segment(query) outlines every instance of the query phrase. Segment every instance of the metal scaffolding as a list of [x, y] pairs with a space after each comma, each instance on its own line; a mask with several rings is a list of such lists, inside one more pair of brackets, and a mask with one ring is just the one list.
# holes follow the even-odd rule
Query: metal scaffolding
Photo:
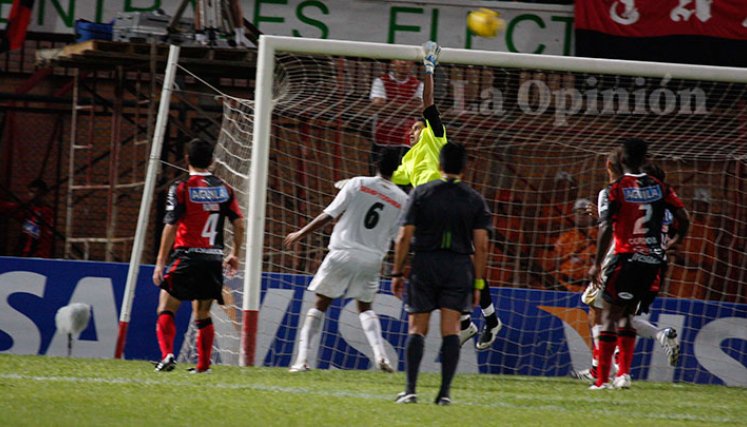
[[[53, 65], [74, 68], [73, 100], [68, 157], [68, 189], [65, 207], [65, 257], [114, 261], [129, 260], [135, 229], [134, 222], [142, 193], [162, 78], [160, 74], [168, 49], [166, 45], [90, 41], [65, 47], [53, 61]], [[192, 69], [221, 80], [252, 75], [256, 52], [245, 49], [213, 49], [201, 47], [185, 47], [182, 62]], [[219, 125], [220, 121], [204, 114], [199, 105], [178, 97], [173, 107], [163, 153], [165, 161], [173, 155], [177, 162], [181, 153], [179, 148], [184, 136], [214, 137], [217, 129], [205, 130]], [[199, 111], [200, 118], [190, 115], [187, 111]]]
[[[66, 205], [65, 248], [65, 258], [74, 258], [73, 245], [83, 246], [83, 259], [102, 259], [109, 261], [126, 259], [129, 253], [133, 236], [123, 232], [119, 226], [120, 201], [127, 205], [129, 199], [138, 200], [144, 181], [144, 166], [147, 159], [148, 147], [153, 131], [153, 122], [156, 104], [154, 100], [155, 85], [156, 61], [152, 58], [147, 74], [139, 69], [129, 73], [124, 65], [116, 65], [111, 72], [75, 70], [70, 138], [68, 189]], [[102, 77], [108, 80], [111, 97], [102, 96], [99, 92]], [[109, 146], [102, 144], [107, 127], [109, 134]], [[105, 227], [90, 226], [98, 221], [104, 221]], [[101, 122], [109, 114], [108, 125]]]

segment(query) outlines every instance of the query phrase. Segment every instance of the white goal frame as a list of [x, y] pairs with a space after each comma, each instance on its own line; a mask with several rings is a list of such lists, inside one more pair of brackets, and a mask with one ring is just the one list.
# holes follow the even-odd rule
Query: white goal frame
[[[249, 193], [248, 231], [246, 235], [245, 272], [243, 290], [241, 352], [239, 362], [241, 366], [254, 366], [262, 275], [262, 253], [264, 240], [268, 167], [269, 163], [271, 118], [274, 105], [272, 97], [276, 53], [285, 53], [361, 57], [361, 58], [417, 61], [421, 59], [420, 46], [410, 46], [379, 43], [296, 38], [262, 35], [259, 41], [258, 63], [256, 74], [256, 88]], [[736, 83], [747, 83], [747, 69], [678, 64], [525, 54], [443, 48], [440, 57], [440, 62], [453, 64], [495, 66], [501, 67], [588, 73], [635, 75], [646, 77], [707, 80]]]
[[[243, 288], [241, 342], [239, 363], [242, 367], [255, 365], [262, 272], [262, 264], [266, 218], [268, 172], [269, 168], [271, 116], [274, 107], [273, 90], [276, 53], [347, 56], [373, 59], [418, 61], [421, 57], [420, 47], [379, 43], [310, 39], [262, 35], [259, 41], [250, 176], [247, 186], [249, 196], [247, 217], [248, 227], [245, 243], [245, 270]], [[443, 48], [440, 59], [443, 63], [586, 73], [634, 75], [645, 77], [705, 80], [747, 84], [747, 69], [692, 65], [524, 54]], [[169, 57], [146, 178], [120, 316], [119, 335], [114, 357], [122, 358], [142, 253], [143, 244], [150, 219], [149, 215], [155, 180], [159, 171], [160, 148], [169, 114], [169, 100], [180, 48], [172, 45]]]

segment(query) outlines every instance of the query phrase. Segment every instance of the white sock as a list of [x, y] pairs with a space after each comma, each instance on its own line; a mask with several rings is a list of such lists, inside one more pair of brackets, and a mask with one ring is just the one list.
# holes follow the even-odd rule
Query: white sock
[[487, 317], [495, 313], [494, 305], [491, 303], [489, 306], [483, 309], [481, 309], [484, 317]]
[[598, 342], [602, 327], [602, 325], [595, 325], [591, 328], [593, 344], [596, 345], [594, 346], [598, 345]]
[[631, 325], [636, 329], [638, 336], [645, 338], [655, 338], [658, 330], [653, 324], [646, 319], [640, 316], [634, 316], [631, 321]]
[[382, 357], [388, 362], [386, 355], [380, 322], [376, 313], [372, 310], [368, 310], [359, 314], [359, 318], [364, 332], [369, 343], [373, 350], [376, 364]]
[[321, 311], [315, 308], [310, 308], [307, 313], [303, 326], [301, 330], [301, 334], [297, 356], [294, 365], [301, 365], [307, 363], [311, 342], [317, 333], [319, 333], [324, 317], [324, 312]]
[[460, 320], [462, 321], [466, 320], [471, 319], [471, 314], [467, 313], [468, 314], [463, 314], [460, 316]]
[[[602, 325], [595, 325], [591, 327], [592, 337], [592, 345], [596, 347], [598, 345], [598, 341], [602, 327]], [[598, 366], [598, 359], [594, 358], [592, 360], [592, 366]]]

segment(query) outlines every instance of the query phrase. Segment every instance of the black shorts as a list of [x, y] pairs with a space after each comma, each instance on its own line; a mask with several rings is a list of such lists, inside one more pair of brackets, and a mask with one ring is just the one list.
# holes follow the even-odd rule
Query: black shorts
[[407, 285], [406, 308], [407, 313], [427, 313], [437, 309], [444, 308], [462, 312], [470, 310], [472, 299], [474, 283], [474, 268], [470, 256], [445, 251], [427, 252], [416, 253], [412, 261], [410, 278]]
[[668, 264], [666, 260], [661, 264], [659, 272], [645, 296], [641, 300], [635, 315], [645, 314], [649, 312], [650, 306], [658, 295], [660, 291], [665, 285], [666, 274], [668, 269]]
[[611, 304], [619, 305], [636, 306], [643, 301], [646, 305], [650, 305], [656, 295], [651, 292], [652, 287], [662, 270], [661, 260], [654, 256], [635, 254], [615, 254], [602, 273], [604, 293], [604, 299]]
[[223, 304], [222, 292], [223, 280], [223, 254], [211, 253], [204, 253], [188, 249], [177, 249], [172, 255], [163, 280], [160, 287], [179, 300], [205, 300], [212, 299], [217, 300], [219, 304]]

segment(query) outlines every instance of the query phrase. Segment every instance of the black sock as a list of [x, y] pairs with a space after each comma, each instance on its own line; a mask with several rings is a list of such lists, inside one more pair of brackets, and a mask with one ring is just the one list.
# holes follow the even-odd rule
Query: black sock
[[197, 328], [197, 329], [201, 329], [205, 328], [213, 323], [211, 317], [207, 317], [209, 318], [195, 320], [195, 324]]
[[491, 294], [489, 288], [486, 286], [480, 293], [480, 306], [482, 310], [486, 309], [493, 303]]
[[442, 380], [437, 399], [443, 397], [450, 397], [450, 387], [454, 376], [456, 372], [460, 354], [460, 343], [458, 335], [449, 335], [442, 338], [441, 361]]
[[[416, 386], [419, 368], [423, 356], [424, 348], [424, 336], [417, 334], [409, 334], [406, 346], [406, 370], [407, 374], [406, 393], [409, 394], [414, 394], [416, 391]], [[457, 348], [459, 342], [457, 337]]]
[[[484, 289], [480, 292], [480, 306], [483, 311], [490, 308], [493, 304], [492, 297], [488, 286], [486, 285]], [[488, 329], [491, 329], [498, 325], [497, 315], [493, 306], [493, 312], [485, 317], [486, 325]]]
[[465, 330], [469, 327], [472, 322], [470, 313], [462, 313], [462, 317], [460, 325], [460, 330]]

